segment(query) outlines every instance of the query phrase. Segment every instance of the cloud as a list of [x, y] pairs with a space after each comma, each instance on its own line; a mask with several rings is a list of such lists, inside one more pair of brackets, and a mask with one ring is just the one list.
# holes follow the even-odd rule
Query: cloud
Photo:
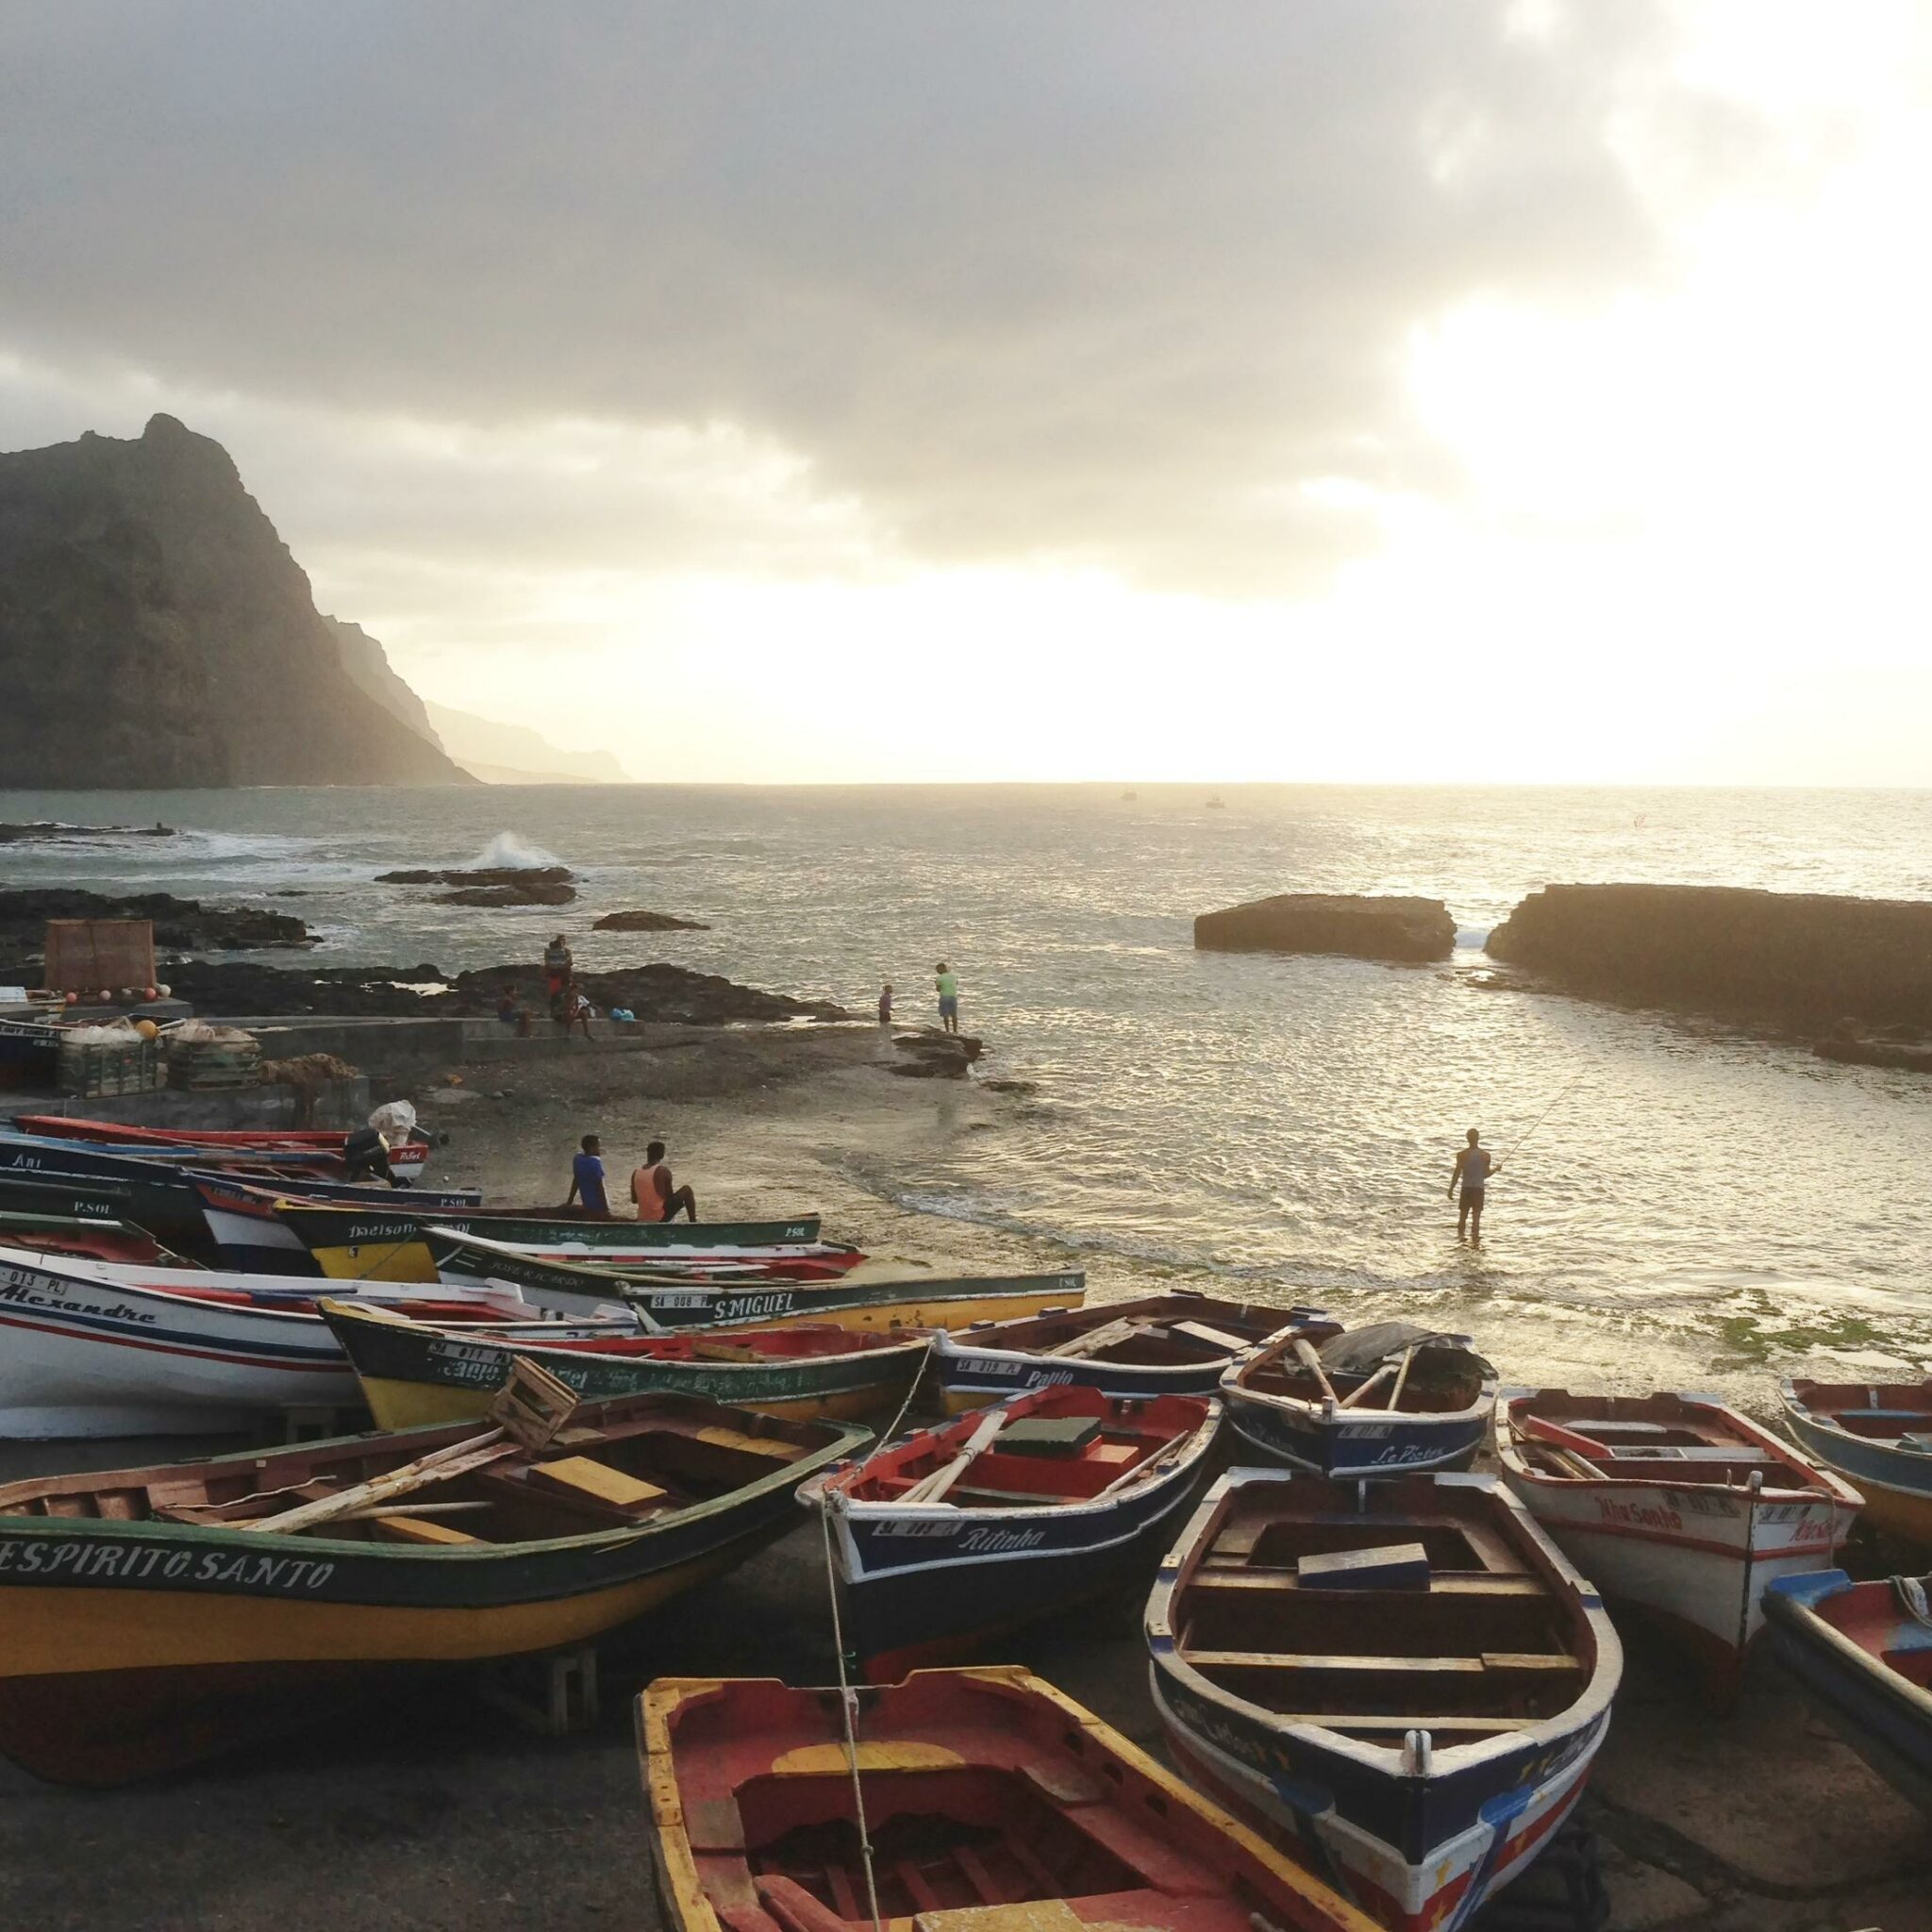
[[[1674, 67], [1671, 19], [1655, 8], [1303, 0], [1179, 8], [1163, 0], [975, 0], [946, 5], [522, 6], [471, 0], [152, 7], [86, 0], [1, 15], [0, 173], [10, 262], [0, 290], [0, 341], [58, 389], [104, 400], [150, 389], [208, 398], [187, 420], [232, 440], [253, 484], [312, 563], [420, 575], [482, 558], [534, 571], [598, 567], [869, 578], [895, 569], [1039, 563], [1222, 597], [1307, 591], [1377, 540], [1373, 500], [1391, 491], [1454, 499], [1464, 482], [1446, 444], [1413, 408], [1406, 372], [1417, 334], [1467, 300], [1586, 306], [1672, 272], [1644, 169], [1683, 195], [1750, 164], [1761, 142], [1749, 114]], [[291, 494], [278, 501], [247, 454], [273, 413]]]

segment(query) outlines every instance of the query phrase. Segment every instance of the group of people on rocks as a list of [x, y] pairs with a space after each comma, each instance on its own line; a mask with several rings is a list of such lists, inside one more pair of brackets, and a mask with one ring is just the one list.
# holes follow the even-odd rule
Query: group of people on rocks
[[[646, 1148], [643, 1163], [634, 1169], [629, 1181], [629, 1197], [639, 1222], [670, 1223], [682, 1210], [693, 1224], [700, 1218], [692, 1188], [676, 1184], [665, 1158], [665, 1142], [653, 1140]], [[571, 1188], [564, 1206], [567, 1209], [580, 1203], [587, 1216], [601, 1219], [617, 1219], [610, 1207], [600, 1137], [593, 1133], [583, 1136], [578, 1153], [574, 1157]]]
[[[958, 1033], [958, 1011], [959, 996], [958, 976], [943, 959], [935, 966], [940, 1023], [944, 1031]], [[891, 982], [885, 982], [878, 1003], [878, 1021], [881, 1025], [891, 1025], [893, 1014], [894, 989]]]

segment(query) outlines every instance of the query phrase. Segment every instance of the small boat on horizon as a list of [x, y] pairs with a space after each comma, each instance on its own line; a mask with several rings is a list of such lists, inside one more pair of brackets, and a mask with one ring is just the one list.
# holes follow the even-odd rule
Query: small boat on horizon
[[797, 1482], [868, 1440], [856, 1426], [778, 1420], [689, 1398], [652, 1395], [575, 1410], [541, 1447], [473, 1424], [355, 1437], [176, 1464], [42, 1477], [0, 1486], [0, 1754], [48, 1781], [103, 1786], [177, 1768], [320, 1719], [422, 1672], [584, 1644], [738, 1563], [795, 1522]]
[[1229, 1362], [1250, 1347], [1290, 1329], [1318, 1341], [1341, 1331], [1324, 1310], [1298, 1306], [1286, 1308], [1216, 1299], [1191, 1290], [996, 1322], [983, 1321], [934, 1336], [932, 1369], [948, 1413], [957, 1414], [1036, 1387], [1087, 1386], [1113, 1395], [1211, 1394]]
[[1877, 1528], [1923, 1550], [1932, 1550], [1932, 1378], [1916, 1382], [1829, 1383], [1805, 1378], [1784, 1378], [1778, 1386], [1787, 1428], [1810, 1456], [1854, 1483], [1863, 1500], [1863, 1517]]
[[1458, 1927], [1538, 1856], [1579, 1799], [1622, 1676], [1622, 1649], [1599, 1596], [1492, 1475], [1415, 1475], [1349, 1483], [1237, 1468], [1213, 1485], [1162, 1568], [1145, 1611], [1156, 1708], [1182, 1774], [1319, 1870], [1391, 1932]]
[[1212, 810], [1225, 808], [1225, 802], [1218, 793], [1209, 796], [1206, 801], [1205, 808]]
[[916, 1673], [903, 1684], [854, 1690], [793, 1688], [772, 1678], [658, 1678], [638, 1698], [637, 1730], [663, 1922], [672, 1932], [864, 1932], [876, 1924], [908, 1932], [1091, 1932], [1117, 1927], [1163, 1932], [1374, 1932], [1372, 1921], [1052, 1686], [1015, 1665]]
[[1774, 1650], [1834, 1727], [1869, 1765], [1913, 1804], [1932, 1815], [1932, 1576], [1889, 1578], [1857, 1583], [1836, 1569], [1772, 1582], [1763, 1601]]
[[1471, 1347], [1471, 1339], [1393, 1320], [1334, 1335], [1316, 1347], [1306, 1337], [1290, 1333], [1237, 1357], [1220, 1380], [1231, 1424], [1247, 1447], [1272, 1465], [1341, 1478], [1467, 1468], [1485, 1440], [1496, 1401], [1495, 1371]]
[[1042, 1389], [881, 1445], [853, 1465], [826, 1472], [801, 1490], [801, 1501], [828, 1514], [845, 1639], [869, 1682], [891, 1682], [912, 1670], [974, 1656], [988, 1641], [1046, 1616], [1146, 1580], [1207, 1475], [1223, 1411], [1213, 1397], [1114, 1398], [1084, 1387]]
[[1516, 1388], [1503, 1392], [1496, 1412], [1497, 1451], [1506, 1480], [1545, 1531], [1611, 1602], [1660, 1623], [1701, 1667], [1718, 1702], [1735, 1696], [1747, 1657], [1764, 1626], [1764, 1589], [1776, 1578], [1829, 1569], [1861, 1506], [1859, 1492], [1713, 1397], [1667, 1393], [1631, 1397]]

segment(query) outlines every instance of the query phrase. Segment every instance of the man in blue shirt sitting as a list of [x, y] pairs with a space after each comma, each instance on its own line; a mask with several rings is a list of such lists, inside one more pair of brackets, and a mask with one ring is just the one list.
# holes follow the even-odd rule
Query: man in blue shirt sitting
[[595, 1218], [610, 1218], [606, 1188], [600, 1139], [596, 1134], [587, 1134], [581, 1141], [581, 1150], [573, 1159], [573, 1178], [570, 1192], [564, 1205], [567, 1209], [580, 1198], [586, 1214]]

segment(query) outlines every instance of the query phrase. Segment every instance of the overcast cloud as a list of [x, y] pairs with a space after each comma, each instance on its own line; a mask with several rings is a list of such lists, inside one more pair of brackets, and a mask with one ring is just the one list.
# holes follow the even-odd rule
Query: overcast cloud
[[[1210, 592], [1304, 588], [1372, 533], [1307, 482], [1333, 477], [1452, 492], [1456, 475], [1408, 413], [1402, 375], [1411, 332], [1474, 292], [1584, 303], [1669, 271], [1631, 171], [1640, 151], [1694, 180], [1758, 152], [1740, 110], [1671, 81], [1663, 23], [1638, 0], [1563, 12], [1476, 4], [1091, 4], [609, 6], [329, 4], [10, 8], [0, 128], [9, 262], [0, 291], [0, 345], [83, 387], [130, 368], [175, 387], [370, 418], [397, 414], [484, 430], [588, 418], [635, 479], [654, 459], [624, 432], [727, 433], [805, 463], [813, 493], [860, 502], [874, 541], [917, 560], [1056, 558]], [[609, 557], [612, 538], [677, 551], [676, 518], [618, 490], [555, 520], [522, 491], [525, 535]], [[392, 539], [399, 512], [430, 549], [499, 550], [487, 479], [476, 494], [380, 506]], [[820, 567], [860, 567], [836, 531]]]

